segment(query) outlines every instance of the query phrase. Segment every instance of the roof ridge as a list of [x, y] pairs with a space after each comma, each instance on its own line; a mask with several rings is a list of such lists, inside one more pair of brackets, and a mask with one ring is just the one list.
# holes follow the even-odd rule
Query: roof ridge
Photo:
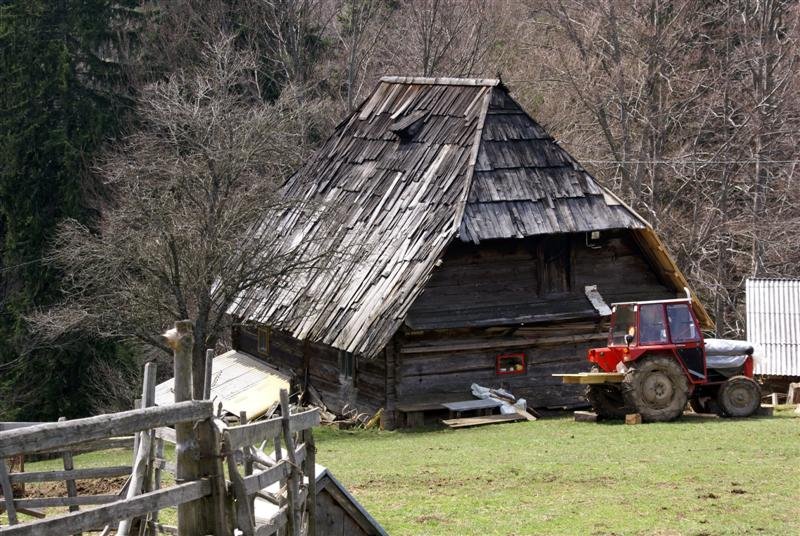
[[500, 79], [468, 78], [434, 77], [398, 76], [384, 76], [380, 78], [380, 82], [406, 84], [433, 85], [450, 85], [473, 86], [497, 86], [501, 84]]

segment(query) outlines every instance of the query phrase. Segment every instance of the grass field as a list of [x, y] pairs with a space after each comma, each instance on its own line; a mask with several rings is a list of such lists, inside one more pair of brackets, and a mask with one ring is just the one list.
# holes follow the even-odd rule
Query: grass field
[[638, 425], [577, 423], [567, 417], [455, 431], [434, 430], [414, 432], [340, 432], [326, 429], [320, 433], [319, 457], [392, 535], [534, 535], [712, 535], [743, 534], [800, 535], [800, 420], [787, 411], [770, 418], [736, 420], [686, 419], [673, 423]]
[[[773, 417], [741, 420], [685, 419], [674, 423], [637, 425], [576, 423], [569, 417], [461, 430], [426, 430], [389, 432], [318, 430], [318, 456], [392, 535], [706, 535], [800, 535], [800, 420], [788, 409]], [[93, 455], [75, 457], [77, 467], [129, 463], [130, 452], [118, 451], [101, 459]], [[28, 465], [27, 470], [57, 469], [59, 460]], [[174, 512], [165, 512], [166, 522], [174, 521]]]

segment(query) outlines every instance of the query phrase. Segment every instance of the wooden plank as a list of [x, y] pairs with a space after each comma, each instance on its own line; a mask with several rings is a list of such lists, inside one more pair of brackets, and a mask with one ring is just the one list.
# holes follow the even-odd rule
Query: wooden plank
[[244, 478], [244, 494], [251, 495], [263, 489], [272, 484], [288, 477], [291, 467], [285, 460], [283, 460], [273, 467]]
[[[230, 437], [232, 450], [236, 450], [245, 446], [249, 446], [259, 444], [264, 441], [280, 435], [282, 428], [282, 424], [281, 417], [264, 421], [257, 422], [241, 426], [230, 427], [228, 431]], [[290, 416], [290, 433], [298, 432], [319, 425], [320, 421], [320, 412], [318, 408], [314, 408], [300, 413], [294, 414]]]
[[258, 524], [255, 531], [255, 536], [272, 536], [282, 527], [286, 525], [287, 519], [287, 513], [288, 507], [283, 505], [275, 515], [268, 520], [258, 519], [256, 520]]
[[[115, 449], [132, 449], [134, 444], [134, 436], [126, 436], [124, 437], [113, 437], [74, 444], [70, 448], [73, 456], [85, 453]], [[41, 450], [36, 453], [60, 453], [64, 448], [57, 447]]]
[[26, 499], [15, 499], [15, 505], [19, 508], [39, 508], [62, 507], [72, 507], [80, 505], [94, 505], [111, 503], [120, 500], [119, 495], [88, 495], [84, 496], [34, 498]]
[[157, 438], [170, 443], [174, 445], [177, 441], [176, 438], [176, 434], [174, 429], [166, 427], [160, 427], [155, 430]]
[[502, 402], [489, 398], [485, 399], [478, 399], [454, 402], [446, 402], [441, 405], [451, 411], [457, 411], [455, 412], [485, 409], [491, 409], [502, 406]]
[[231, 487], [235, 501], [236, 511], [236, 519], [235, 526], [246, 536], [254, 536], [254, 522], [253, 512], [245, 485], [245, 481], [240, 474], [235, 459], [235, 451], [230, 447], [231, 443], [228, 430], [223, 433], [225, 446], [226, 460], [228, 468], [228, 473], [231, 483]]
[[8, 511], [9, 524], [14, 525], [18, 522], [16, 512], [15, 504], [13, 496], [13, 489], [9, 479], [5, 458], [0, 457], [0, 488], [2, 488], [7, 513]]
[[561, 377], [564, 384], [591, 384], [614, 383], [621, 383], [624, 379], [625, 374], [619, 373], [575, 373], [573, 374], [552, 374], [553, 377]]
[[199, 499], [210, 494], [211, 488], [209, 480], [199, 480], [178, 485], [174, 487], [137, 496], [128, 500], [119, 500], [110, 504], [93, 509], [70, 513], [62, 516], [48, 518], [4, 529], [3, 536], [60, 536], [82, 531], [86, 531], [114, 523], [123, 518], [140, 516], [155, 509], [159, 509]]
[[188, 401], [168, 406], [154, 407], [67, 421], [60, 423], [48, 423], [15, 430], [0, 432], [0, 458], [6, 458], [19, 454], [37, 452], [50, 449], [60, 449], [92, 440], [134, 433], [143, 430], [178, 423], [199, 421], [212, 416], [213, 404], [208, 401]]
[[505, 423], [526, 420], [523, 416], [516, 414], [508, 415], [498, 414], [498, 415], [453, 419], [448, 419], [442, 420], [442, 423], [451, 428], [460, 428], [478, 426], [493, 424]]
[[37, 472], [11, 473], [9, 477], [12, 484], [59, 481], [66, 480], [79, 480], [101, 478], [111, 478], [128, 475], [131, 471], [131, 466], [111, 466], [107, 467], [90, 468], [67, 470], [60, 470]]

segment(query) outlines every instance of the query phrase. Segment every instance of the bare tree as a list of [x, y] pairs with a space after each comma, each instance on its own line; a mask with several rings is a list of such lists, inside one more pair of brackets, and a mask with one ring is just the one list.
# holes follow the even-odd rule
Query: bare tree
[[139, 101], [140, 129], [107, 154], [98, 167], [112, 194], [97, 234], [72, 220], [60, 227], [54, 257], [67, 273], [68, 294], [62, 307], [41, 313], [32, 319], [42, 334], [52, 340], [68, 329], [87, 329], [109, 337], [134, 339], [168, 352], [156, 335], [178, 318], [194, 321], [194, 375], [196, 393], [202, 387], [204, 350], [215, 346], [226, 327], [226, 312], [238, 294], [252, 288], [280, 285], [301, 271], [314, 268], [325, 254], [323, 246], [306, 255], [308, 243], [291, 244], [268, 232], [251, 232], [257, 228], [268, 228], [280, 215], [292, 210], [300, 220], [322, 210], [282, 196], [279, 186], [307, 152], [296, 133], [310, 111], [289, 109], [284, 104], [266, 105], [254, 95], [254, 57], [235, 51], [232, 38], [223, 36], [214, 44], [206, 46], [200, 67], [176, 73], [167, 80], [145, 88]]
[[389, 7], [386, 0], [343, 0], [339, 9], [338, 22], [335, 28], [336, 35], [345, 58], [346, 80], [345, 96], [347, 111], [352, 112], [358, 97], [362, 92], [366, 73], [373, 58], [376, 46], [383, 35], [390, 15]]

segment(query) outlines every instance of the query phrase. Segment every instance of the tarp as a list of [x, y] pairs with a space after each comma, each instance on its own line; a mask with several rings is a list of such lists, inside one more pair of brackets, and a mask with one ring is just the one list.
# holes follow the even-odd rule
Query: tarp
[[707, 356], [739, 356], [753, 353], [753, 344], [747, 341], [723, 339], [707, 338], [705, 341], [705, 348]]

